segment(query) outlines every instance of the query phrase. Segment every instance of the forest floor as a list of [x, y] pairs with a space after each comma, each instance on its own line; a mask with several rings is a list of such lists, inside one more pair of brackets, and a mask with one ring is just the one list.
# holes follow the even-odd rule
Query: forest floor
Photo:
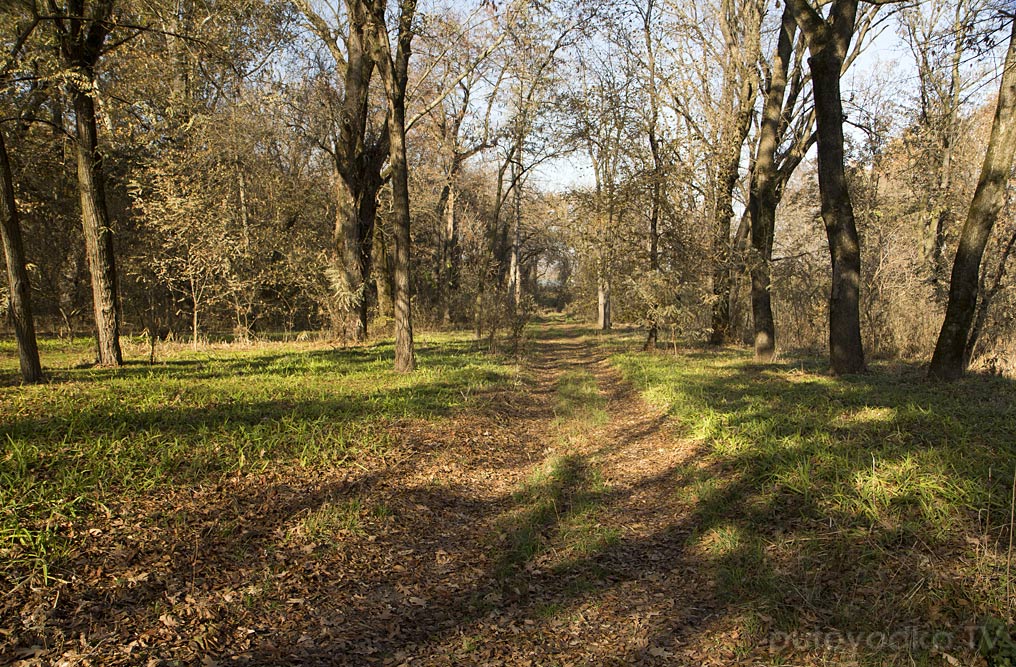
[[118, 371], [67, 367], [41, 387], [0, 386], [0, 665], [798, 665], [1003, 664], [1016, 648], [1004, 635], [1014, 596], [1008, 565], [1013, 465], [1016, 461], [1016, 387], [1000, 378], [975, 377], [949, 386], [927, 384], [914, 367], [881, 368], [867, 376], [835, 380], [807, 361], [758, 366], [739, 349], [641, 353], [636, 335], [603, 335], [564, 321], [534, 324], [520, 361], [479, 352], [464, 334], [422, 337], [419, 372], [407, 377], [390, 372], [391, 345], [335, 349], [311, 343], [174, 352], [153, 366], [136, 362]]

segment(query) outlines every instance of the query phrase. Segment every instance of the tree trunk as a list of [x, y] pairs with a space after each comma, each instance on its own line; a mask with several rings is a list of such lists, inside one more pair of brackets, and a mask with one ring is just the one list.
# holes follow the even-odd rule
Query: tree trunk
[[[86, 253], [90, 272], [97, 337], [98, 364], [105, 366], [120, 366], [123, 362], [119, 339], [120, 313], [112, 229], [105, 193], [102, 159], [97, 143], [97, 128], [94, 101], [88, 91], [77, 88], [73, 93], [77, 131], [77, 173], [82, 212], [82, 221]], [[91, 72], [86, 75], [91, 79]]]
[[[711, 212], [713, 229], [712, 324], [710, 342], [715, 345], [726, 343], [730, 339], [732, 331], [731, 314], [731, 297], [733, 286], [731, 254], [731, 225], [734, 214], [733, 195], [738, 179], [742, 148], [750, 130], [754, 97], [754, 57], [749, 58], [744, 50], [752, 39], [750, 35], [735, 28], [735, 15], [739, 13], [728, 3], [724, 3], [724, 19], [720, 23], [726, 46], [726, 61], [723, 66], [723, 85], [720, 103], [720, 129], [715, 149], [718, 153], [715, 180], [712, 190]], [[742, 14], [738, 20], [751, 22], [752, 18]], [[749, 62], [744, 62], [741, 58], [748, 58]]]
[[[663, 167], [657, 130], [660, 102], [656, 79], [657, 74], [652, 22], [655, 0], [648, 0], [643, 13], [642, 36], [644, 42], [649, 79], [648, 91], [650, 104], [647, 135], [653, 161], [651, 192], [651, 205], [649, 225], [649, 261], [650, 269], [655, 275], [660, 272], [659, 257], [659, 224], [663, 194]], [[658, 340], [658, 317], [654, 311], [643, 350], [655, 350]], [[651, 307], [655, 311], [658, 304], [653, 303]]]
[[[515, 157], [512, 163], [513, 201], [510, 253], [508, 283], [508, 291], [512, 301], [513, 309], [518, 309], [521, 303], [522, 278], [521, 263], [521, 233], [522, 199], [522, 141], [517, 141]], [[520, 138], [522, 133], [521, 122], [518, 131]]]
[[[650, 270], [655, 274], [659, 274], [659, 253], [658, 249], [659, 237], [658, 230], [661, 192], [659, 181], [659, 171], [654, 162], [654, 182], [652, 187], [649, 238], [649, 254]], [[655, 350], [657, 345], [659, 324], [657, 315], [654, 311], [652, 320], [649, 324], [646, 340], [643, 346], [643, 350]], [[655, 144], [655, 136], [650, 133], [650, 141], [655, 156], [657, 150]], [[653, 303], [653, 311], [657, 304]]]
[[720, 165], [715, 188], [713, 210], [713, 266], [712, 289], [713, 295], [711, 344], [718, 345], [728, 342], [731, 335], [731, 319], [730, 302], [733, 283], [731, 268], [731, 223], [734, 215], [733, 196], [738, 177], [741, 149], [749, 129], [750, 113], [738, 114], [735, 126], [728, 129], [734, 136], [729, 136], [722, 142], [726, 149]]
[[612, 329], [611, 306], [611, 288], [609, 280], [601, 275], [598, 279], [597, 287], [598, 289], [598, 329], [605, 331]]
[[395, 371], [410, 372], [414, 370], [415, 363], [411, 311], [410, 276], [411, 265], [410, 261], [410, 208], [407, 159], [405, 139], [405, 119], [404, 96], [397, 96], [389, 104], [390, 120], [389, 132], [390, 140], [390, 156], [394, 217], [394, 251], [395, 359]]
[[192, 349], [196, 351], [198, 349], [199, 337], [199, 304], [200, 298], [198, 294], [197, 282], [194, 278], [190, 278], [190, 287], [192, 302], [192, 320], [191, 324], [192, 332]]
[[751, 236], [753, 254], [750, 273], [751, 279], [751, 301], [753, 321], [753, 340], [756, 360], [766, 363], [772, 361], [775, 355], [776, 341], [775, 322], [771, 302], [771, 265], [775, 220], [776, 201], [766, 196], [762, 185], [757, 193], [752, 191], [749, 201], [749, 210], [752, 217]]
[[1014, 21], [1004, 66], [997, 105], [986, 153], [978, 183], [963, 229], [952, 272], [947, 310], [929, 370], [929, 377], [948, 381], [961, 377], [969, 361], [965, 355], [970, 328], [976, 305], [980, 267], [983, 253], [1005, 198], [1005, 189], [1016, 150], [1016, 23]]
[[30, 286], [26, 265], [11, 168], [2, 133], [0, 133], [0, 229], [6, 262], [9, 288], [8, 312], [15, 331], [22, 377], [25, 383], [39, 383], [44, 379], [38, 350], [31, 305]]
[[[730, 297], [732, 285], [730, 270], [730, 224], [733, 211], [730, 199], [724, 199], [722, 194], [718, 193], [717, 205], [714, 215], [713, 261], [712, 282], [712, 329], [709, 342], [714, 345], [721, 345], [729, 340], [731, 327], [730, 314]], [[727, 190], [726, 183], [731, 180], [726, 176], [722, 176], [720, 186], [721, 192]], [[736, 169], [734, 175], [732, 182], [736, 182]], [[733, 184], [729, 190], [732, 194]]]
[[833, 0], [827, 19], [823, 18], [807, 0], [788, 0], [797, 23], [807, 38], [814, 96], [818, 151], [818, 176], [822, 211], [831, 259], [831, 291], [829, 303], [829, 331], [831, 368], [834, 374], [859, 373], [866, 369], [860, 330], [859, 305], [860, 275], [860, 249], [844, 164], [843, 114], [840, 85], [841, 72], [855, 27], [858, 0]]
[[842, 103], [840, 93], [840, 76], [843, 59], [830, 47], [812, 53], [809, 63], [812, 72], [818, 139], [818, 170], [822, 217], [825, 225], [832, 266], [832, 282], [829, 306], [829, 334], [831, 369], [836, 374], [860, 373], [866, 370], [862, 341], [860, 333], [859, 296], [861, 266], [859, 241], [844, 166], [844, 144]]
[[776, 334], [771, 302], [771, 265], [777, 198], [776, 150], [779, 144], [785, 93], [796, 25], [791, 7], [785, 4], [780, 32], [764, 106], [757, 152], [749, 188], [748, 213], [750, 217], [750, 238], [753, 252], [750, 265], [753, 336], [756, 359], [763, 362], [770, 362], [775, 354]]
[[458, 221], [456, 213], [457, 199], [457, 173], [454, 169], [449, 176], [447, 191], [444, 197], [442, 216], [443, 223], [442, 227], [443, 231], [441, 258], [442, 263], [439, 275], [439, 288], [442, 294], [442, 313], [444, 324], [449, 324], [458, 317], [453, 311], [452, 302], [458, 290], [459, 275], [461, 266], [461, 252], [458, 235]]
[[842, 112], [839, 91], [839, 62], [817, 64], [813, 57], [812, 67], [817, 109], [820, 188], [822, 192], [822, 215], [825, 224], [832, 265], [829, 310], [829, 334], [831, 367], [835, 374], [859, 373], [865, 370], [863, 346], [860, 333], [859, 298], [861, 265], [859, 241], [843, 164]]
[[373, 258], [373, 240], [377, 209], [377, 196], [382, 184], [382, 179], [372, 160], [366, 160], [362, 171], [355, 179], [343, 176], [344, 170], [339, 172], [336, 215], [335, 244], [342, 258], [343, 274], [347, 289], [353, 296], [350, 317], [353, 321], [354, 339], [361, 342], [367, 337], [369, 308], [374, 296], [370, 287]]
[[981, 280], [980, 296], [977, 310], [967, 342], [964, 354], [968, 364], [973, 359], [974, 353], [989, 312], [990, 306], [995, 297], [1001, 289], [1006, 271], [1006, 265], [1016, 246], [1016, 231], [1013, 231], [1003, 249], [999, 259], [997, 271], [990, 288], [984, 288], [983, 276]]

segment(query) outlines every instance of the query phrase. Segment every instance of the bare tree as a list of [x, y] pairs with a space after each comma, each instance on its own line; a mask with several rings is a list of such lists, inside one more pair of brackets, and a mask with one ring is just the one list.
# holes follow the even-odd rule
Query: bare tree
[[350, 12], [361, 17], [370, 51], [379, 71], [388, 105], [387, 122], [394, 216], [394, 265], [393, 269], [395, 324], [395, 371], [410, 372], [415, 369], [410, 287], [411, 256], [410, 249], [411, 238], [410, 229], [411, 220], [406, 143], [406, 100], [416, 0], [400, 0], [396, 49], [392, 49], [385, 20], [386, 0], [351, 0]]
[[389, 155], [390, 134], [387, 128], [373, 132], [370, 126], [370, 86], [376, 63], [370, 51], [367, 18], [360, 4], [352, 0], [330, 8], [336, 19], [331, 23], [307, 0], [293, 0], [307, 20], [311, 30], [327, 48], [335, 63], [341, 83], [336, 103], [338, 120], [331, 129], [329, 140], [321, 144], [332, 158], [336, 176], [335, 190], [336, 206], [334, 246], [342, 265], [343, 289], [355, 318], [354, 339], [364, 340], [367, 334], [374, 237], [378, 193], [384, 183], [382, 170]]
[[44, 378], [39, 357], [31, 305], [29, 276], [27, 272], [11, 168], [2, 131], [0, 133], [0, 229], [6, 262], [9, 288], [8, 301], [8, 312], [14, 327], [18, 348], [20, 368], [25, 383], [41, 383]]
[[990, 234], [1005, 200], [1005, 191], [1016, 151], [1016, 20], [1012, 25], [1009, 45], [1003, 68], [998, 99], [986, 153], [975, 193], [967, 215], [953, 267], [946, 313], [929, 370], [930, 377], [943, 380], [951, 380], [962, 376], [968, 363], [968, 339], [977, 301], [980, 265]]
[[826, 19], [806, 0], [787, 0], [796, 21], [807, 40], [816, 114], [818, 151], [818, 171], [822, 214], [832, 263], [832, 283], [829, 301], [829, 338], [831, 369], [836, 374], [857, 373], [866, 370], [863, 346], [860, 332], [859, 295], [861, 276], [860, 247], [844, 164], [843, 110], [840, 83], [841, 74], [855, 28], [859, 0], [832, 0]]
[[923, 248], [925, 277], [936, 287], [935, 294], [940, 299], [945, 296], [946, 260], [944, 254], [947, 234], [955, 218], [953, 202], [949, 201], [954, 188], [954, 158], [961, 128], [961, 109], [970, 94], [983, 77], [987, 68], [961, 67], [968, 58], [980, 17], [991, 6], [987, 0], [958, 0], [954, 3], [930, 2], [904, 7], [899, 16], [904, 38], [914, 58], [918, 79], [918, 123], [929, 144], [921, 156], [927, 181], [920, 190], [924, 197]]
[[[2, 241], [7, 270], [9, 291], [8, 296], [8, 312], [15, 331], [22, 377], [25, 383], [38, 383], [44, 380], [37, 344], [31, 301], [31, 293], [14, 185], [13, 174], [2, 129], [0, 129], [0, 237]], [[10, 54], [0, 69], [0, 84], [7, 84], [8, 74], [13, 67], [26, 41], [38, 25], [38, 17], [33, 17], [24, 26], [20, 26]]]

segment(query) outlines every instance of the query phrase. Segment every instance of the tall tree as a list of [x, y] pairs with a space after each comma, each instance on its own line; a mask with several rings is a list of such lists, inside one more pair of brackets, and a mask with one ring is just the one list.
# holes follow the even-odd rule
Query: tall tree
[[366, 339], [369, 312], [374, 230], [378, 193], [384, 183], [381, 171], [388, 157], [391, 132], [386, 128], [376, 131], [370, 127], [370, 85], [377, 64], [371, 52], [368, 17], [360, 0], [350, 0], [331, 8], [340, 25], [331, 25], [309, 0], [293, 0], [296, 6], [306, 18], [311, 30], [325, 46], [335, 62], [337, 76], [340, 80], [337, 104], [337, 121], [331, 129], [330, 138], [321, 144], [332, 158], [336, 176], [335, 192], [336, 212], [334, 243], [343, 278], [342, 290], [350, 307], [355, 340]]
[[712, 327], [710, 343], [723, 344], [729, 340], [731, 333], [730, 303], [732, 284], [731, 249], [731, 227], [734, 214], [733, 199], [739, 177], [742, 149], [749, 133], [757, 86], [756, 66], [760, 50], [760, 33], [763, 12], [759, 2], [749, 1], [722, 0], [719, 25], [724, 44], [720, 109], [720, 120], [714, 148], [715, 159], [711, 183], [709, 204], [713, 231]]
[[350, 4], [351, 13], [362, 17], [369, 46], [383, 83], [388, 107], [387, 123], [394, 217], [394, 256], [393, 279], [394, 284], [395, 370], [408, 373], [415, 369], [410, 286], [411, 256], [411, 222], [406, 141], [406, 97], [417, 0], [399, 0], [399, 8], [396, 49], [392, 49], [385, 18], [386, 0], [352, 0]]
[[992, 230], [1005, 200], [1005, 191], [1016, 151], [1016, 21], [1013, 20], [1008, 48], [1003, 67], [999, 94], [986, 152], [979, 179], [962, 232], [952, 271], [947, 309], [929, 370], [930, 377], [943, 380], [953, 380], [963, 375], [968, 362], [968, 338], [976, 307], [981, 260]]
[[[648, 99], [644, 114], [645, 131], [650, 150], [651, 162], [649, 187], [650, 191], [650, 202], [648, 240], [649, 264], [650, 271], [657, 275], [660, 271], [660, 221], [666, 196], [665, 185], [666, 177], [660, 126], [661, 100], [657, 62], [657, 39], [654, 35], [654, 28], [656, 4], [655, 0], [647, 0], [644, 5], [640, 2], [634, 2], [634, 9], [641, 22], [641, 34], [644, 48], [645, 64], [644, 85]], [[658, 339], [658, 322], [652, 317], [645, 343], [645, 349], [654, 349]]]
[[2, 131], [0, 131], [0, 227], [9, 283], [8, 312], [15, 331], [22, 377], [26, 383], [38, 383], [44, 379], [40, 361], [31, 306], [30, 285], [27, 270], [10, 163]]
[[[31, 301], [31, 293], [14, 185], [13, 174], [3, 132], [0, 127], [0, 236], [3, 246], [8, 278], [8, 312], [15, 331], [22, 377], [25, 383], [41, 383], [44, 378], [38, 351]], [[28, 38], [38, 25], [39, 17], [31, 17], [17, 32], [9, 56], [0, 68], [0, 92], [8, 82], [8, 76]]]
[[807, 0], [787, 0], [796, 21], [807, 40], [817, 123], [818, 171], [822, 216], [825, 227], [832, 266], [832, 282], [829, 303], [829, 339], [831, 368], [835, 374], [862, 373], [866, 367], [860, 330], [859, 295], [861, 276], [860, 246], [844, 163], [843, 109], [841, 95], [841, 73], [854, 32], [859, 0], [832, 0], [827, 17], [823, 17]]
[[926, 179], [918, 190], [924, 199], [923, 232], [924, 277], [936, 288], [934, 294], [937, 299], [944, 299], [947, 265], [944, 253], [950, 228], [955, 218], [954, 187], [955, 156], [962, 124], [961, 109], [972, 89], [978, 87], [989, 68], [974, 66], [969, 52], [976, 43], [975, 33], [984, 13], [991, 10], [991, 0], [957, 0], [953, 3], [927, 2], [904, 7], [899, 14], [903, 37], [913, 56], [918, 80], [918, 125], [921, 165]]
[[776, 156], [784, 119], [786, 89], [797, 27], [789, 3], [784, 8], [776, 49], [770, 65], [756, 156], [751, 175], [749, 190], [748, 211], [750, 218], [751, 245], [755, 254], [750, 265], [755, 357], [762, 361], [771, 361], [775, 352], [775, 323], [772, 311], [770, 289], [771, 282], [769, 264], [771, 260], [775, 227], [775, 217], [778, 195]]
[[119, 338], [121, 313], [119, 299], [112, 221], [107, 200], [103, 156], [99, 145], [95, 93], [97, 67], [104, 53], [107, 38], [113, 28], [113, 16], [116, 0], [67, 0], [65, 7], [58, 6], [55, 0], [47, 0], [49, 10], [54, 17], [51, 23], [55, 27], [61, 59], [69, 85], [75, 119], [76, 136], [77, 174], [86, 256], [91, 277], [93, 307], [97, 337], [97, 361], [100, 365], [120, 366], [123, 362]]

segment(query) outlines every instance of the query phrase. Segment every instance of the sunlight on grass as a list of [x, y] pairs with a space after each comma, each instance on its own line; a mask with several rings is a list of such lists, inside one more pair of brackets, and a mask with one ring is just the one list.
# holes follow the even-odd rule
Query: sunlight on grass
[[[1008, 618], [1006, 569], [1011, 487], [1016, 461], [1016, 384], [1000, 378], [972, 377], [951, 385], [927, 383], [917, 370], [905, 367], [842, 380], [804, 370], [805, 365], [757, 366], [748, 354], [730, 349], [672, 356], [618, 351], [610, 360], [647, 400], [682, 426], [682, 435], [701, 449], [694, 464], [681, 467], [675, 492], [696, 514], [695, 530], [690, 541], [714, 570], [718, 588], [782, 628], [798, 628], [817, 617], [825, 627], [880, 630], [902, 618], [961, 625], [975, 616]], [[861, 664], [885, 664], [887, 657], [874, 654], [860, 660]], [[930, 655], [914, 653], [905, 660], [926, 661]]]
[[358, 496], [342, 502], [337, 503], [327, 502], [314, 509], [308, 511], [298, 522], [289, 534], [290, 540], [301, 539], [312, 542], [333, 541], [343, 532], [359, 534], [364, 533], [361, 518], [365, 511], [363, 502]]
[[212, 483], [223, 476], [259, 473], [286, 466], [329, 467], [368, 457], [383, 457], [395, 446], [390, 425], [402, 419], [440, 419], [478, 401], [487, 392], [515, 381], [519, 369], [476, 350], [464, 333], [420, 336], [418, 372], [407, 375], [393, 372], [391, 343], [339, 349], [319, 344], [280, 343], [238, 347], [213, 346], [197, 351], [177, 347], [153, 365], [135, 364], [119, 369], [53, 367], [53, 357], [74, 362], [83, 351], [77, 342], [60, 357], [52, 340], [42, 350], [51, 382], [45, 385], [0, 387], [0, 574], [15, 576], [28, 568], [37, 574], [65, 550], [63, 532], [74, 521], [109, 503], [173, 485]]
[[606, 423], [608, 416], [605, 409], [605, 399], [599, 391], [595, 377], [587, 370], [563, 372], [557, 383], [554, 409], [558, 425], [564, 425], [571, 420], [582, 426], [597, 426]]

